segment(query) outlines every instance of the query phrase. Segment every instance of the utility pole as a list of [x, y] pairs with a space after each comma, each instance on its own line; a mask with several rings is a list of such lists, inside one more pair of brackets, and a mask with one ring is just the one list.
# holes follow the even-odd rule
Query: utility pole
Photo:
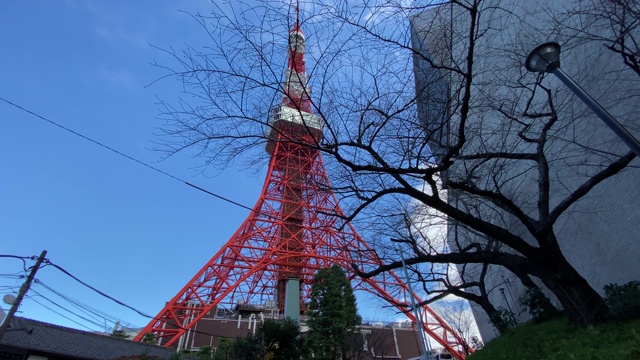
[[30, 285], [34, 278], [36, 273], [44, 259], [48, 251], [43, 250], [36, 263], [32, 268], [25, 282], [21, 286], [17, 297], [4, 321], [0, 327], [0, 341], [5, 333], [8, 327], [24, 296], [29, 289]]
[[397, 250], [399, 251], [402, 263], [402, 267], [404, 271], [409, 292], [411, 300], [412, 308], [415, 318], [422, 350], [424, 355], [420, 358], [425, 360], [432, 359], [432, 357], [428, 342], [426, 340], [424, 334], [424, 325], [418, 309], [416, 305], [414, 293], [412, 289], [411, 282], [406, 265], [403, 251], [401, 247], [398, 247]]

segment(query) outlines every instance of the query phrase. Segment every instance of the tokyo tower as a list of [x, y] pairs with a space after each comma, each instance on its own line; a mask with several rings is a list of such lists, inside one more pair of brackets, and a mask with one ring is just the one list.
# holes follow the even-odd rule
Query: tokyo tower
[[[319, 143], [323, 136], [324, 119], [313, 113], [305, 65], [305, 37], [297, 20], [289, 34], [288, 63], [285, 73], [283, 102], [271, 111], [266, 149], [270, 157], [267, 174], [261, 194], [251, 213], [229, 240], [165, 306], [134, 340], [140, 342], [145, 334], [152, 332], [162, 346], [176, 346], [180, 338], [208, 314], [232, 309], [240, 304], [271, 304], [278, 314], [296, 319], [305, 313], [314, 274], [320, 269], [338, 264], [347, 272], [355, 291], [365, 291], [384, 299], [417, 324], [417, 319], [411, 311], [409, 287], [395, 273], [389, 272], [367, 279], [358, 277], [352, 268], [354, 263], [364, 273], [383, 264], [377, 254], [358, 234], [352, 225], [339, 216], [343, 214], [336, 197], [330, 189], [330, 183], [319, 151], [311, 145]], [[456, 358], [464, 359], [464, 339], [428, 306], [421, 306], [419, 313], [424, 331]]]

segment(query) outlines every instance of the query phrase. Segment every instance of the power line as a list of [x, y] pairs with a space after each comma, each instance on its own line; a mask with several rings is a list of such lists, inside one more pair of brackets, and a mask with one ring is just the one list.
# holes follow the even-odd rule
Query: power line
[[72, 319], [57, 311], [45, 305], [38, 301], [33, 297], [32, 296], [28, 296], [30, 300], [31, 300], [42, 306], [50, 311], [74, 323], [91, 331], [96, 331], [96, 330], [89, 327]]
[[[98, 141], [62, 125], [58, 123], [21, 106], [1, 97], [0, 100], [23, 111], [49, 123], [86, 140], [90, 142], [138, 164], [153, 170], [163, 175], [180, 182], [188, 186], [212, 196], [229, 203], [258, 214], [269, 216], [258, 209], [255, 209], [203, 188], [155, 167], [135, 158]], [[291, 223], [288, 221], [284, 221], [284, 223]]]
[[0, 274], [0, 277], [6, 278], [21, 279], [25, 278], [27, 276], [22, 273], [15, 273], [11, 274]]
[[[146, 163], [105, 144], [71, 129], [8, 100], [4, 98], [0, 97], [1, 100], [10, 105], [68, 132], [114, 153], [138, 164], [148, 168], [200, 191], [224, 201], [242, 208], [264, 215], [259, 209], [254, 209], [235, 201], [200, 187], [160, 169]], [[81, 284], [87, 287], [101, 295], [115, 302], [120, 305], [132, 310], [140, 315], [156, 321], [161, 319], [156, 318], [118, 300], [95, 288], [79, 279], [60, 266], [54, 264], [48, 260], [45, 260], [45, 264], [50, 265], [56, 268]], [[25, 259], [34, 259], [37, 257], [23, 257], [11, 255], [0, 255], [0, 257], [10, 257], [22, 259], [26, 272], [26, 266]], [[212, 334], [192, 329], [194, 332], [213, 336]], [[67, 317], [54, 311], [56, 313], [68, 319]], [[178, 328], [185, 329], [181, 326], [177, 325]], [[38, 302], [41, 306], [46, 306]]]
[[252, 208], [230, 199], [210, 191], [204, 189], [169, 173], [146, 163], [105, 144], [64, 126], [56, 122], [34, 112], [10, 101], [1, 97], [0, 100], [23, 111], [49, 123], [66, 131], [84, 139], [92, 143], [108, 150], [131, 161], [155, 171], [163, 175], [183, 183], [191, 187], [224, 201], [251, 211], [253, 211]]
[[139, 310], [118, 300], [111, 296], [101, 291], [81, 280], [62, 267], [51, 262], [50, 260], [46, 259], [45, 263], [54, 267], [86, 287], [111, 300], [115, 302], [120, 305], [132, 310], [142, 316], [153, 319], [154, 317]]
[[16, 291], [14, 290], [19, 289], [19, 287], [18, 285], [14, 286], [2, 285], [1, 287], [0, 285], [0, 289], [5, 290]]
[[25, 259], [32, 259], [35, 257], [31, 256], [22, 256], [12, 255], [4, 254], [0, 254], [0, 258], [10, 258]]
[[58, 291], [47, 285], [43, 282], [36, 279], [35, 282], [63, 299], [71, 304], [81, 311], [88, 315], [97, 320], [101, 319], [105, 321], [118, 322], [123, 325], [132, 328], [139, 328], [140, 326], [128, 322], [115, 316], [109, 314], [92, 307], [66, 295]]
[[[140, 315], [155, 321], [159, 321], [161, 319], [154, 316], [152, 316], [125, 303], [110, 296], [81, 280], [62, 267], [53, 263], [48, 259], [44, 259], [43, 264], [52, 266], [81, 284], [96, 292], [102, 296], [117, 303], [118, 304], [136, 312]], [[56, 314], [83, 327], [92, 331], [96, 329], [92, 329], [56, 311], [36, 300], [33, 296], [29, 296], [30, 299]], [[194, 329], [189, 329], [195, 333], [210, 336], [218, 336], [207, 332]], [[34, 290], [32, 291], [45, 299], [52, 302], [52, 301]], [[181, 325], [175, 325], [176, 327], [182, 330], [188, 330]], [[13, 255], [0, 255], [0, 257], [20, 257]], [[37, 281], [42, 285], [52, 291], [54, 291], [45, 285], [41, 281]], [[79, 317], [80, 316], [72, 312], [65, 308], [69, 312]], [[125, 321], [124, 321], [121, 323], [126, 323], [130, 325], [134, 325]], [[24, 257], [30, 259], [36, 257]], [[62, 306], [58, 305], [63, 308]]]
[[[87, 287], [101, 295], [117, 303], [122, 306], [126, 307], [134, 311], [140, 315], [156, 321], [160, 320], [159, 318], [149, 315], [139, 310], [116, 299], [95, 288], [79, 279], [73, 275], [65, 269], [58, 265], [54, 264], [49, 260], [45, 258], [44, 263], [52, 266], [61, 271], [83, 285]], [[193, 332], [209, 336], [216, 336], [216, 335], [206, 332], [198, 330], [191, 329]], [[175, 324], [176, 327], [183, 330], [187, 330], [183, 326]]]
[[23, 268], [25, 272], [27, 271], [26, 262], [25, 260], [28, 259], [34, 260], [38, 257], [36, 256], [29, 257], [25, 256], [21, 256], [4, 254], [0, 254], [0, 258], [15, 258], [21, 260], [23, 264]]
[[[31, 291], [59, 308], [66, 311], [71, 314], [87, 322], [100, 327], [104, 327], [104, 325], [95, 321], [95, 319], [89, 319], [70, 310], [45, 296], [36, 290], [32, 288]], [[33, 299], [33, 296], [30, 296], [31, 299]]]
[[69, 303], [77, 309], [88, 316], [97, 321], [106, 324], [106, 323], [108, 319], [110, 322], [114, 322], [110, 319], [105, 318], [107, 317], [101, 317], [91, 312], [84, 309], [68, 299], [64, 296], [58, 292], [49, 287], [48, 286], [37, 279], [33, 280], [36, 284], [41, 286], [57, 295]]
[[[18, 259], [22, 261], [24, 270], [11, 273], [4, 273], [0, 274], [0, 278], [5, 279], [9, 282], [12, 280], [16, 281], [21, 280], [26, 278], [27, 268], [25, 259], [31, 259], [35, 257], [21, 256], [4, 254], [0, 254], [0, 258], [14, 258]], [[20, 288], [20, 284], [13, 285], [0, 285], [0, 291], [9, 291], [13, 292]]]

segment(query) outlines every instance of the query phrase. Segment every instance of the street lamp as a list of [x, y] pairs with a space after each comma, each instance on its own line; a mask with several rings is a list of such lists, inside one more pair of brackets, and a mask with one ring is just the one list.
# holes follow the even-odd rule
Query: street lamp
[[553, 73], [583, 101], [597, 115], [613, 130], [638, 157], [640, 157], [640, 142], [631, 134], [599, 104], [565, 73], [561, 70], [559, 57], [560, 51], [560, 45], [556, 42], [546, 42], [535, 48], [527, 57], [525, 62], [525, 66], [528, 71], [535, 72], [544, 72]]

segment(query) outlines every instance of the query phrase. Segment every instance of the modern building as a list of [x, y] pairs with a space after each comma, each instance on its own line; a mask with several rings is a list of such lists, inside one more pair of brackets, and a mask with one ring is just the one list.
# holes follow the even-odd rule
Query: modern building
[[[496, 0], [482, 2], [474, 64], [476, 71], [468, 126], [475, 129], [477, 137], [469, 140], [477, 149], [506, 148], [526, 151], [528, 146], [517, 139], [525, 133], [518, 133], [504, 116], [495, 116], [499, 112], [522, 112], [525, 92], [517, 86], [535, 78], [523, 68], [527, 53], [544, 41], [557, 41], [564, 47], [561, 56], [562, 68], [581, 85], [637, 137], [640, 133], [636, 117], [640, 110], [640, 77], [625, 66], [621, 58], [601, 44], [578, 37], [575, 32], [580, 20], [594, 20], [569, 14], [568, 10], [577, 2], [563, 1], [536, 1]], [[603, 293], [603, 286], [612, 283], [620, 284], [640, 279], [640, 247], [638, 243], [640, 189], [638, 185], [638, 160], [634, 160], [627, 169], [600, 184], [567, 210], [554, 227], [563, 254], [594, 289]], [[423, 56], [415, 56], [414, 64], [419, 115], [424, 126], [434, 132], [429, 143], [436, 161], [455, 137], [454, 129], [458, 118], [457, 77], [438, 67], [463, 64], [469, 25], [468, 16], [459, 6], [447, 4], [424, 11], [411, 19], [412, 47]], [[542, 84], [548, 86], [558, 113], [558, 122], [546, 152], [552, 168], [550, 183], [552, 205], [561, 201], [597, 167], [610, 160], [612, 154], [623, 154], [628, 148], [586, 106], [555, 78], [547, 75]], [[518, 302], [524, 286], [513, 274], [500, 266], [492, 266], [486, 278], [491, 300], [498, 307], [512, 311], [519, 321], [525, 321], [529, 316]], [[529, 214], [535, 214], [537, 175], [512, 163], [504, 162], [509, 168], [506, 173], [516, 180], [502, 190]], [[478, 214], [487, 218], [504, 215], [501, 221], [512, 232], [527, 237], [527, 230], [508, 216], [484, 207]], [[474, 314], [484, 341], [488, 341], [497, 334], [484, 312], [474, 306]], [[466, 230], [451, 225], [449, 235], [450, 242]], [[518, 97], [524, 97], [507, 108], [506, 100]], [[454, 193], [449, 193], [448, 202], [458, 201]], [[606, 27], [599, 27], [599, 34], [606, 34]], [[533, 122], [530, 130], [539, 130], [537, 123]], [[466, 232], [469, 238], [479, 236]]]

